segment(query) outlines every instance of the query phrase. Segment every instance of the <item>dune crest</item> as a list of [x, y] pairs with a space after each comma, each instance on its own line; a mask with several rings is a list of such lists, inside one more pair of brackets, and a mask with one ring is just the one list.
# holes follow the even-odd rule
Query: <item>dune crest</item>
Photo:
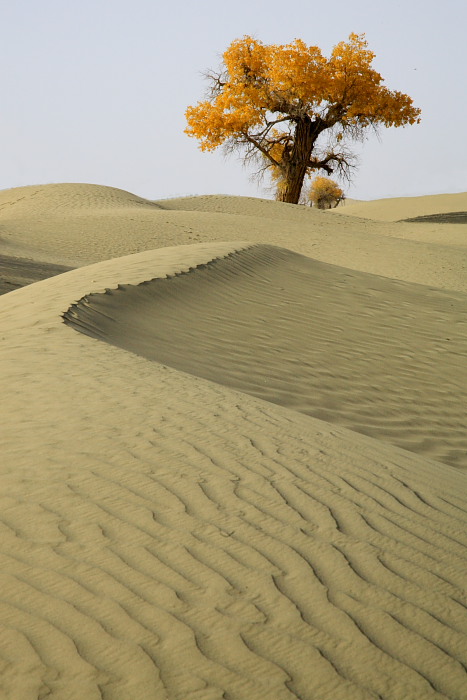
[[24, 212], [29, 213], [35, 210], [48, 211], [50, 215], [57, 211], [66, 210], [112, 209], [122, 207], [143, 206], [149, 208], [159, 208], [157, 204], [121, 189], [106, 186], [83, 183], [58, 183], [54, 184], [21, 187], [0, 191], [0, 210], [6, 210], [14, 215], [19, 215]]

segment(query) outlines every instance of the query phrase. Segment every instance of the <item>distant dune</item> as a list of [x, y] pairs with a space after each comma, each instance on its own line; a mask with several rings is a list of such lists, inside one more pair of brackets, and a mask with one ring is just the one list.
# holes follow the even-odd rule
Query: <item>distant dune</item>
[[0, 191], [0, 271], [6, 285], [32, 281], [12, 263], [20, 259], [41, 267], [64, 265], [77, 268], [31, 284], [0, 296], [0, 363], [2, 370], [0, 565], [0, 652], [2, 700], [98, 700], [291, 700], [467, 700], [467, 474], [466, 467], [467, 225], [396, 220], [462, 211], [462, 195], [421, 198], [419, 209], [393, 201], [393, 220], [376, 220], [350, 209], [389, 211], [391, 200], [354, 204], [329, 213], [255, 198], [208, 196], [150, 202], [126, 192], [97, 185], [63, 184]]
[[347, 201], [344, 206], [330, 211], [337, 213], [343, 213], [348, 216], [354, 216], [381, 221], [401, 221], [418, 217], [425, 217], [444, 215], [452, 215], [460, 213], [467, 214], [467, 191], [463, 193], [394, 198], [365, 201]]
[[[445, 226], [426, 224], [422, 227], [409, 224], [358, 219], [350, 215], [351, 207], [324, 211], [260, 199], [219, 195], [162, 200], [151, 202], [114, 188], [83, 184], [55, 184], [43, 186], [18, 188], [0, 192], [0, 254], [75, 267], [151, 249], [198, 243], [242, 239], [285, 247], [323, 262], [396, 279], [467, 292], [465, 233], [467, 228], [459, 225]], [[396, 207], [395, 219], [406, 216]]]

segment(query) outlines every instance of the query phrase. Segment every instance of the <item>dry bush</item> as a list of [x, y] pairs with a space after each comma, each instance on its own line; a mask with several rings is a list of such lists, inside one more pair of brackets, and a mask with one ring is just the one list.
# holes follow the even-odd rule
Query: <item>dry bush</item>
[[343, 190], [332, 179], [325, 177], [316, 177], [312, 183], [308, 195], [311, 205], [321, 209], [327, 209], [334, 208], [345, 198]]

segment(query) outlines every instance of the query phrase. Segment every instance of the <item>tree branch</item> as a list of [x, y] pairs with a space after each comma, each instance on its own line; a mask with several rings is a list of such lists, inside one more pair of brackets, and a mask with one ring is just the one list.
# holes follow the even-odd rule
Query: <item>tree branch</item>
[[262, 146], [261, 141], [257, 141], [253, 136], [251, 136], [247, 133], [243, 133], [242, 135], [245, 140], [264, 155], [275, 167], [281, 168], [280, 163], [273, 158], [270, 154], [268, 150]]
[[311, 159], [306, 167], [313, 170], [322, 169], [329, 175], [333, 173], [336, 166], [340, 174], [348, 178], [350, 172], [355, 165], [351, 160], [355, 160], [352, 155], [344, 152], [342, 153], [329, 152], [324, 158], [317, 158]]

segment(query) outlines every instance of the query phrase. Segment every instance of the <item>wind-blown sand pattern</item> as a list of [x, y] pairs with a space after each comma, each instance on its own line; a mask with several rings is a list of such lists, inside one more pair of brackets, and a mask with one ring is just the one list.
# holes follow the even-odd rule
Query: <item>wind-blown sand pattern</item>
[[[179, 324], [194, 331], [207, 307], [205, 281], [214, 270], [212, 302], [229, 304], [257, 293], [262, 308], [279, 322], [276, 336], [289, 328], [286, 316], [267, 309], [263, 298], [282, 278], [285, 299], [314, 303], [313, 311], [321, 335], [328, 315], [327, 346], [322, 338], [322, 361], [341, 344], [343, 366], [351, 367], [351, 336], [366, 326], [369, 345], [383, 353], [385, 335], [389, 341], [382, 371], [397, 345], [404, 309], [391, 309], [390, 299], [407, 301], [405, 333], [424, 334], [427, 348], [422, 360], [434, 373], [434, 338], [451, 328], [453, 354], [435, 370], [433, 408], [441, 415], [439, 442], [462, 440], [444, 381], [453, 381], [448, 368], [463, 347], [463, 282], [455, 267], [436, 273], [445, 283], [435, 290], [428, 254], [433, 243], [419, 243], [420, 257], [410, 262], [429, 289], [402, 277], [409, 265], [401, 264], [398, 281], [369, 276], [367, 258], [358, 270], [355, 248], [348, 270], [338, 270], [325, 231], [312, 233], [320, 221], [331, 230], [335, 216], [304, 211], [304, 251], [299, 250], [299, 223], [286, 223], [294, 208], [263, 202], [245, 201], [245, 215], [228, 212], [242, 201], [208, 198], [221, 212], [201, 212], [209, 242], [150, 250], [113, 259], [100, 217], [89, 202], [82, 205], [83, 237], [91, 239], [91, 219], [95, 212], [94, 246], [89, 251], [64, 230], [63, 249], [54, 255], [55, 222], [51, 221], [47, 240], [46, 223], [15, 238], [23, 224], [3, 221], [4, 246], [23, 250], [23, 256], [72, 263], [107, 252], [108, 259], [0, 296], [0, 361], [4, 374], [3, 389], [0, 542], [0, 665], [2, 696], [9, 699], [238, 699], [301, 698], [308, 700], [467, 698], [467, 474], [460, 469], [353, 431], [256, 397], [192, 373], [198, 368], [177, 369], [76, 331], [62, 317], [82, 299], [88, 299], [96, 336], [105, 325], [96, 313], [100, 299], [110, 299], [113, 314], [135, 294], [163, 288], [149, 304], [172, 333], [178, 329], [173, 314], [196, 297], [200, 307], [179, 317]], [[415, 243], [394, 235], [399, 224], [391, 224], [393, 233], [359, 231], [356, 246], [368, 239], [371, 258]], [[132, 242], [120, 222], [121, 246], [144, 247], [149, 206], [144, 205]], [[166, 245], [174, 218], [154, 224], [152, 235]], [[342, 216], [335, 231], [352, 238], [359, 221]], [[255, 245], [269, 221], [276, 248]], [[328, 259], [319, 263], [303, 257], [313, 243]], [[237, 225], [237, 238], [221, 243], [223, 215], [229, 232]], [[402, 383], [421, 372], [416, 353]], [[228, 334], [233, 313], [216, 314]], [[397, 268], [396, 261], [381, 258], [377, 267]], [[258, 332], [251, 353], [263, 350]], [[451, 259], [450, 243], [437, 258]], [[300, 327], [303, 310], [298, 309], [293, 328]], [[398, 386], [394, 395], [402, 401], [406, 388]], [[283, 356], [285, 380], [293, 377]], [[429, 394], [419, 375], [421, 397]], [[291, 238], [295, 255], [283, 249]], [[218, 351], [206, 348], [212, 363]], [[181, 208], [185, 223], [192, 214]], [[309, 296], [300, 293], [305, 280]]]

